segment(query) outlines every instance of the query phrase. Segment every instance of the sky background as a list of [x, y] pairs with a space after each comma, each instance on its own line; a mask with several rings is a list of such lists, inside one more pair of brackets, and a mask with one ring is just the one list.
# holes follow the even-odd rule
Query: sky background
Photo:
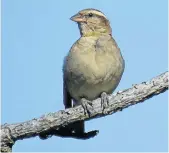
[[[133, 84], [140, 83], [160, 74], [167, 71], [168, 54], [167, 49], [167, 0], [85, 0], [84, 1], [74, 0], [2, 0], [2, 124], [26, 121], [50, 112], [55, 112], [64, 108], [63, 104], [62, 85], [62, 66], [64, 57], [68, 52], [71, 46], [79, 37], [79, 32], [77, 24], [68, 19], [73, 15], [82, 9], [89, 8], [95, 8], [104, 12], [111, 22], [113, 36], [117, 42], [120, 48], [126, 64], [125, 70], [121, 81], [116, 91], [128, 88]], [[57, 152], [68, 151], [104, 151], [129, 152], [136, 151], [157, 152], [167, 151], [168, 139], [168, 120], [167, 115], [168, 109], [167, 91], [143, 103], [131, 107], [115, 114], [86, 122], [86, 131], [91, 130], [98, 129], [100, 132], [97, 137], [87, 140], [78, 140], [69, 138], [65, 139], [58, 137], [53, 137], [47, 140], [41, 140], [37, 137], [16, 142], [13, 147], [13, 151], [22, 152], [33, 152], [40, 151]]]

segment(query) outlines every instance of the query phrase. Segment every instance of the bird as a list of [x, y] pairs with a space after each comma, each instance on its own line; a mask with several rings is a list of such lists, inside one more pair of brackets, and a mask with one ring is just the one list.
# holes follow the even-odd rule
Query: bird
[[[85, 99], [91, 101], [98, 97], [105, 98], [107, 94], [111, 94], [117, 87], [121, 79], [125, 67], [125, 63], [120, 50], [115, 40], [112, 36], [112, 31], [109, 20], [104, 13], [96, 9], [90, 8], [88, 9], [83, 9], [73, 16], [70, 19], [78, 24], [78, 26], [80, 33], [80, 37], [72, 46], [70, 50], [64, 59], [63, 66], [63, 101], [65, 108], [69, 108], [77, 106], [82, 104], [82, 99]], [[72, 131], [79, 134], [83, 134], [85, 131], [84, 125], [84, 121], [79, 121], [72, 124]]]

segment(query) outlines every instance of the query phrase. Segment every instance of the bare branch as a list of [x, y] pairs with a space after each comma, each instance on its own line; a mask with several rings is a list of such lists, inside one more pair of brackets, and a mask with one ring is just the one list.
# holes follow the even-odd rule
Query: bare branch
[[[133, 87], [116, 93], [108, 96], [109, 100], [108, 103], [103, 105], [100, 98], [96, 99], [97, 100], [92, 101], [92, 104], [87, 104], [85, 108], [81, 105], [74, 108], [67, 109], [65, 110], [61, 110], [55, 113], [51, 113], [44, 115], [41, 117], [32, 119], [32, 120], [20, 123], [2, 125], [1, 134], [1, 152], [11, 152], [13, 144], [18, 140], [32, 137], [39, 136], [44, 133], [49, 134], [53, 134], [59, 136], [65, 137], [70, 136], [78, 139], [78, 136], [72, 134], [68, 129], [68, 124], [72, 123], [76, 121], [85, 120], [89, 120], [98, 117], [102, 117], [122, 110], [130, 106], [144, 101], [150, 98], [167, 90], [168, 88], [168, 72], [166, 72], [154, 78], [150, 81], [144, 82], [140, 84], [133, 85]], [[92, 131], [86, 134], [86, 138], [97, 135], [97, 131]], [[55, 129], [54, 133], [50, 132]]]

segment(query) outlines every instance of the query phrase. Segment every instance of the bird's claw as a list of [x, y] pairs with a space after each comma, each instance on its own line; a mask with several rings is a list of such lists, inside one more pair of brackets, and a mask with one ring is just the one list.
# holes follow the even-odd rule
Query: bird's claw
[[108, 114], [106, 110], [105, 109], [109, 104], [109, 100], [108, 96], [106, 92], [103, 92], [101, 95], [101, 105], [103, 112], [103, 114]]
[[91, 115], [92, 109], [92, 102], [84, 98], [82, 98], [81, 101], [81, 103], [85, 113], [86, 116], [87, 114], [90, 118]]

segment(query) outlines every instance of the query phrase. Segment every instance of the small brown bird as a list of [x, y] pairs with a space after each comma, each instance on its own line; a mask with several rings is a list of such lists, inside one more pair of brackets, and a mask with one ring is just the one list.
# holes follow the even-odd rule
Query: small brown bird
[[[124, 69], [124, 61], [120, 52], [120, 50], [115, 41], [112, 37], [112, 32], [109, 21], [106, 17], [101, 11], [94, 9], [84, 9], [76, 14], [70, 19], [78, 23], [78, 26], [80, 30], [81, 37], [74, 43], [65, 59], [63, 67], [63, 79], [64, 85], [63, 89], [64, 95], [64, 102], [65, 108], [73, 107], [81, 104], [81, 99], [84, 98], [88, 100], [93, 100], [102, 95], [102, 93], [107, 93], [109, 94], [113, 92], [119, 83], [123, 73]], [[85, 122], [81, 121], [74, 124], [73, 128], [74, 132], [80, 133], [84, 133], [84, 123]]]

